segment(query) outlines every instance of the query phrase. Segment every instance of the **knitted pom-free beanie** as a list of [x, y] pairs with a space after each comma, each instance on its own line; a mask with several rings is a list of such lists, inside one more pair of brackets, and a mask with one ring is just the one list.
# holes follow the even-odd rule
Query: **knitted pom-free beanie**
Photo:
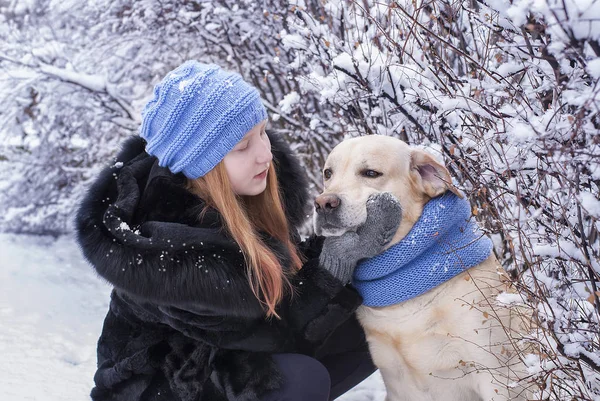
[[143, 109], [140, 136], [147, 141], [146, 152], [158, 158], [160, 166], [167, 167], [174, 173], [182, 172], [189, 178], [194, 179], [203, 176], [217, 165], [225, 156], [244, 136], [254, 126], [267, 118], [267, 113], [257, 89], [244, 81], [238, 73], [226, 71], [214, 64], [204, 64], [190, 60], [168, 73], [164, 79], [154, 87], [154, 96]]

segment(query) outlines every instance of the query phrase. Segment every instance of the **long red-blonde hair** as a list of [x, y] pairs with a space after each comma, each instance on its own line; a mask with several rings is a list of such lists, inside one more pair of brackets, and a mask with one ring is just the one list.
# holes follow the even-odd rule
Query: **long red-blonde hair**
[[278, 317], [275, 308], [287, 292], [293, 291], [286, 274], [275, 254], [260, 238], [257, 231], [263, 231], [283, 243], [290, 256], [291, 264], [287, 274], [292, 274], [301, 269], [302, 260], [290, 236], [289, 226], [286, 218], [273, 163], [269, 166], [266, 190], [255, 196], [239, 196], [234, 193], [223, 162], [221, 162], [204, 176], [197, 179], [188, 179], [186, 188], [206, 201], [206, 206], [200, 215], [204, 214], [209, 206], [215, 208], [222, 216], [224, 227], [240, 247], [244, 256], [250, 285], [255, 296], [265, 307], [267, 315]]

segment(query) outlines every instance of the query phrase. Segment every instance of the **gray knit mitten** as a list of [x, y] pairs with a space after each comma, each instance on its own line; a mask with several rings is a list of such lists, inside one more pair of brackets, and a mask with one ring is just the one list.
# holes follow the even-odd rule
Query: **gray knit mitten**
[[356, 265], [361, 259], [373, 257], [382, 252], [383, 248], [393, 237], [401, 221], [402, 213], [401, 205], [391, 193], [379, 193], [369, 197], [366, 208], [367, 216], [365, 223], [358, 227], [357, 232], [347, 232], [339, 236], [325, 238], [320, 258], [320, 264], [344, 284], [350, 282]]

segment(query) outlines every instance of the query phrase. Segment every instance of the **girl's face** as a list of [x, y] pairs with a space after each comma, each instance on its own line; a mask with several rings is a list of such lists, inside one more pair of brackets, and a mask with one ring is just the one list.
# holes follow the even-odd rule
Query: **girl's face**
[[245, 195], [252, 196], [260, 194], [266, 189], [268, 169], [272, 160], [271, 145], [265, 130], [267, 119], [253, 127], [231, 151], [227, 154], [223, 160], [226, 171], [234, 192], [238, 195]]

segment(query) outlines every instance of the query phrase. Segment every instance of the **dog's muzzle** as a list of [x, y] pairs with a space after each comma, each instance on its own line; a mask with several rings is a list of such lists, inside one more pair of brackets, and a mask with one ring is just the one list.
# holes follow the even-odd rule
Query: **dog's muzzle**
[[317, 197], [314, 202], [315, 208], [315, 232], [320, 235], [335, 236], [343, 234], [347, 229], [342, 222], [341, 217], [342, 207], [341, 209], [342, 202], [341, 198], [335, 194], [322, 194]]

